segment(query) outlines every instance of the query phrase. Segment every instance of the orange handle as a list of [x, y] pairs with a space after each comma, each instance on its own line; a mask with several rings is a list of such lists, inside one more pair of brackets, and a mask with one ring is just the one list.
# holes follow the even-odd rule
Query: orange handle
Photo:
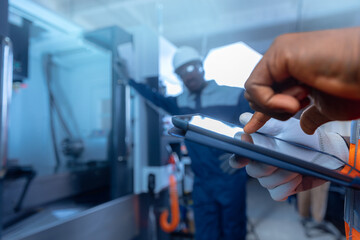
[[171, 216], [171, 220], [172, 221], [168, 222], [167, 221], [169, 215], [169, 211], [165, 210], [161, 213], [160, 218], [160, 226], [162, 230], [169, 233], [174, 231], [178, 225], [180, 221], [180, 216], [178, 199], [176, 183], [175, 175], [171, 175], [169, 179], [170, 183], [170, 198]]

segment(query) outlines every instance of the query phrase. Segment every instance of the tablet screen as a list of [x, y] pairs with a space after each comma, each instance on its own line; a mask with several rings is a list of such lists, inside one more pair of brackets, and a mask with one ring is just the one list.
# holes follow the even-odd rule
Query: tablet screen
[[251, 143], [258, 146], [287, 155], [309, 162], [309, 161], [321, 166], [326, 166], [326, 162], [330, 161], [334, 161], [337, 163], [335, 165], [340, 167], [344, 165], [344, 161], [333, 155], [315, 149], [310, 146], [306, 146], [299, 143], [286, 140], [264, 134], [256, 133], [249, 135], [244, 133], [243, 128], [239, 126], [214, 119], [201, 115], [193, 115], [189, 116], [185, 116], [186, 120], [192, 126], [212, 132], [220, 135], [224, 137], [232, 138], [241, 141]]
[[243, 128], [239, 126], [228, 123], [223, 122], [212, 118], [200, 115], [193, 115], [195, 116], [191, 116], [188, 120], [189, 124], [220, 134], [229, 137], [233, 138], [240, 133], [244, 133]]

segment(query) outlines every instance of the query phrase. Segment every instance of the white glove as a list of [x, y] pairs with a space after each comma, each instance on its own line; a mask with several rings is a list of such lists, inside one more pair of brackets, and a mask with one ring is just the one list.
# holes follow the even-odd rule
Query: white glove
[[[302, 191], [318, 186], [326, 181], [318, 179], [313, 177], [303, 176], [297, 173], [290, 172], [276, 167], [253, 161], [247, 160], [237, 156], [230, 158], [230, 165], [235, 168], [240, 168], [246, 166], [246, 170], [249, 175], [258, 179], [261, 185], [269, 190], [271, 197], [275, 200], [279, 201], [287, 199], [287, 197], [296, 193]], [[300, 127], [299, 120], [292, 118], [286, 121], [281, 121], [274, 119], [270, 119], [258, 132], [273, 136], [285, 140], [310, 147], [317, 150], [331, 154], [346, 162], [348, 161], [348, 149], [346, 144], [342, 137], [335, 133], [326, 132], [319, 128], [313, 135], [308, 135], [303, 132]], [[334, 158], [330, 158], [319, 153], [308, 151], [292, 146], [287, 143], [255, 134], [251, 136], [253, 143], [267, 147], [269, 147], [277, 151], [303, 159], [330, 169], [337, 169], [344, 165], [344, 163]], [[252, 118], [252, 113], [245, 113], [240, 116], [240, 121], [244, 126]]]

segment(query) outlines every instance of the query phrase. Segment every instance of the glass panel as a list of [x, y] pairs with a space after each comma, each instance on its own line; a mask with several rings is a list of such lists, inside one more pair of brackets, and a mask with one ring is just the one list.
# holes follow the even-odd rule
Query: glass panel
[[[32, 34], [30, 41], [30, 54], [29, 58], [30, 74], [25, 83], [27, 87], [15, 92], [12, 108], [12, 124], [10, 134], [11, 142], [9, 156], [21, 164], [31, 164], [53, 166], [56, 162], [51, 139], [50, 122], [53, 118], [53, 124], [56, 140], [56, 146], [59, 153], [59, 160], [62, 164], [69, 163], [82, 163], [92, 161], [107, 161], [107, 139], [111, 124], [111, 54], [107, 51], [100, 48], [80, 38], [67, 36], [51, 35], [41, 40]], [[49, 58], [44, 60], [45, 54], [49, 54]], [[49, 93], [52, 99], [49, 104]], [[49, 112], [51, 108], [52, 118]]]

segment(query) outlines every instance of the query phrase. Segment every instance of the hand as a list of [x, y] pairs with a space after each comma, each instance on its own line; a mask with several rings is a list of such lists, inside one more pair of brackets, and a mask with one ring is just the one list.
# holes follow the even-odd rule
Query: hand
[[276, 39], [254, 70], [245, 84], [246, 91], [245, 96], [254, 110], [258, 112], [244, 129], [248, 133], [254, 132], [262, 126], [271, 117], [283, 120], [288, 119], [301, 109], [310, 104], [309, 97], [313, 99], [314, 104], [303, 113], [300, 120], [302, 129], [308, 134], [312, 134], [321, 124], [333, 120], [352, 120], [360, 117], [360, 63], [360, 28], [343, 29], [289, 34], [282, 35]]
[[[279, 201], [284, 200], [289, 196], [298, 192], [303, 191], [320, 185], [326, 181], [307, 176], [303, 176], [297, 173], [290, 172], [276, 167], [257, 162], [244, 159], [238, 156], [231, 157], [229, 163], [233, 168], [240, 168], [246, 166], [246, 170], [250, 176], [257, 178], [262, 186], [268, 189], [272, 198]], [[283, 122], [273, 119], [270, 120], [258, 131], [281, 139], [290, 141], [313, 148], [317, 150], [329, 153], [338, 157], [347, 163], [348, 151], [347, 146], [342, 137], [335, 133], [328, 133], [318, 129], [314, 135], [307, 135], [300, 129], [299, 120], [292, 118], [287, 121]], [[337, 169], [344, 164], [334, 158], [330, 158], [318, 153], [306, 151], [290, 145], [281, 141], [275, 143], [275, 139], [270, 139], [261, 135], [242, 135], [241, 139], [245, 141], [253, 142], [259, 145], [265, 146], [290, 155], [301, 156], [308, 161], [330, 169]], [[251, 118], [253, 114], [245, 113], [240, 116], [240, 122], [245, 125]]]

